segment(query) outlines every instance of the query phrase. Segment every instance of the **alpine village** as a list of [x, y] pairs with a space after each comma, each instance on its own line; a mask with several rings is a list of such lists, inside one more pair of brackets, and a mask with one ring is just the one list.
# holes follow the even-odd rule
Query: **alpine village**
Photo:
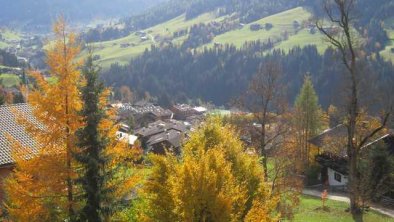
[[110, 0], [33, 0], [1, 0], [0, 5], [0, 221], [9, 222], [356, 222], [394, 222], [394, 0]]

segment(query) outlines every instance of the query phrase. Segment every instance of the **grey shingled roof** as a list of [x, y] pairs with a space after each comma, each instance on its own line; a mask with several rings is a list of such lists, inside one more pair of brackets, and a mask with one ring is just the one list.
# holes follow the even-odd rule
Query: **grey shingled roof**
[[182, 141], [183, 135], [182, 133], [176, 130], [172, 129], [171, 130], [155, 135], [150, 138], [147, 143], [150, 147], [151, 146], [155, 144], [160, 143], [164, 141], [168, 141], [170, 144], [176, 148], [180, 147]]
[[11, 136], [19, 142], [25, 147], [29, 147], [33, 149], [35, 147], [35, 143], [33, 139], [28, 135], [23, 126], [17, 123], [16, 114], [14, 113], [20, 113], [22, 114], [31, 121], [35, 122], [35, 118], [33, 117], [32, 110], [29, 105], [25, 104], [15, 104], [13, 105], [4, 105], [0, 106], [0, 166], [14, 163], [12, 156], [12, 144], [9, 140], [9, 135]]
[[331, 138], [335, 138], [346, 137], [347, 135], [347, 128], [345, 125], [341, 124], [333, 128], [326, 130], [320, 134], [309, 140], [310, 143], [318, 147], [322, 147], [324, 144], [326, 139]]
[[187, 131], [187, 129], [184, 123], [179, 121], [173, 120], [169, 120], [163, 121], [159, 120], [155, 122], [150, 124], [146, 127], [136, 130], [135, 134], [141, 137], [149, 137], [170, 130], [174, 130], [183, 133]]

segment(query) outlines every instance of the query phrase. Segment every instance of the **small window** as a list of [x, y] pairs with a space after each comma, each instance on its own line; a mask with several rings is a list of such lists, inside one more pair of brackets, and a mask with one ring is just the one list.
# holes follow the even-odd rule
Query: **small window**
[[335, 172], [334, 175], [335, 180], [339, 182], [341, 182], [341, 174]]

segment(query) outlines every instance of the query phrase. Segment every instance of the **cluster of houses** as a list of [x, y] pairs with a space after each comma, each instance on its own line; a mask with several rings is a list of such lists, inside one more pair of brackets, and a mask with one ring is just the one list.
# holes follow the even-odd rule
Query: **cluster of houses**
[[112, 106], [118, 108], [118, 121], [122, 123], [122, 127], [118, 133], [118, 136], [133, 142], [133, 144], [136, 140], [140, 141], [142, 147], [145, 153], [149, 153], [164, 154], [169, 151], [176, 153], [180, 153], [180, 149], [183, 139], [187, 138], [188, 133], [195, 127], [199, 125], [204, 118], [204, 114], [208, 111], [203, 107], [195, 107], [185, 104], [178, 104], [174, 105], [169, 109], [162, 108], [162, 107], [147, 101], [140, 101], [133, 104], [113, 104]]

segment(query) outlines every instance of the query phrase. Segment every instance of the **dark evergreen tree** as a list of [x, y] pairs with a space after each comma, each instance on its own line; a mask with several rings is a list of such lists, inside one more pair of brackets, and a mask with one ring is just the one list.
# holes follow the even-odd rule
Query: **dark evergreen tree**
[[5, 100], [4, 96], [0, 91], [0, 105], [4, 105], [5, 104]]
[[77, 182], [81, 184], [84, 193], [82, 197], [86, 202], [80, 214], [80, 221], [98, 222], [103, 221], [105, 216], [109, 209], [104, 204], [110, 191], [105, 189], [105, 182], [108, 176], [105, 170], [105, 164], [108, 159], [104, 152], [109, 140], [104, 136], [100, 134], [99, 127], [100, 122], [106, 117], [105, 110], [101, 109], [100, 104], [100, 98], [104, 91], [104, 86], [98, 79], [98, 69], [94, 66], [92, 57], [89, 57], [83, 70], [83, 74], [86, 80], [86, 85], [81, 89], [82, 95], [83, 107], [81, 114], [87, 124], [77, 132], [79, 149], [75, 154], [75, 158], [82, 166], [81, 175]]

